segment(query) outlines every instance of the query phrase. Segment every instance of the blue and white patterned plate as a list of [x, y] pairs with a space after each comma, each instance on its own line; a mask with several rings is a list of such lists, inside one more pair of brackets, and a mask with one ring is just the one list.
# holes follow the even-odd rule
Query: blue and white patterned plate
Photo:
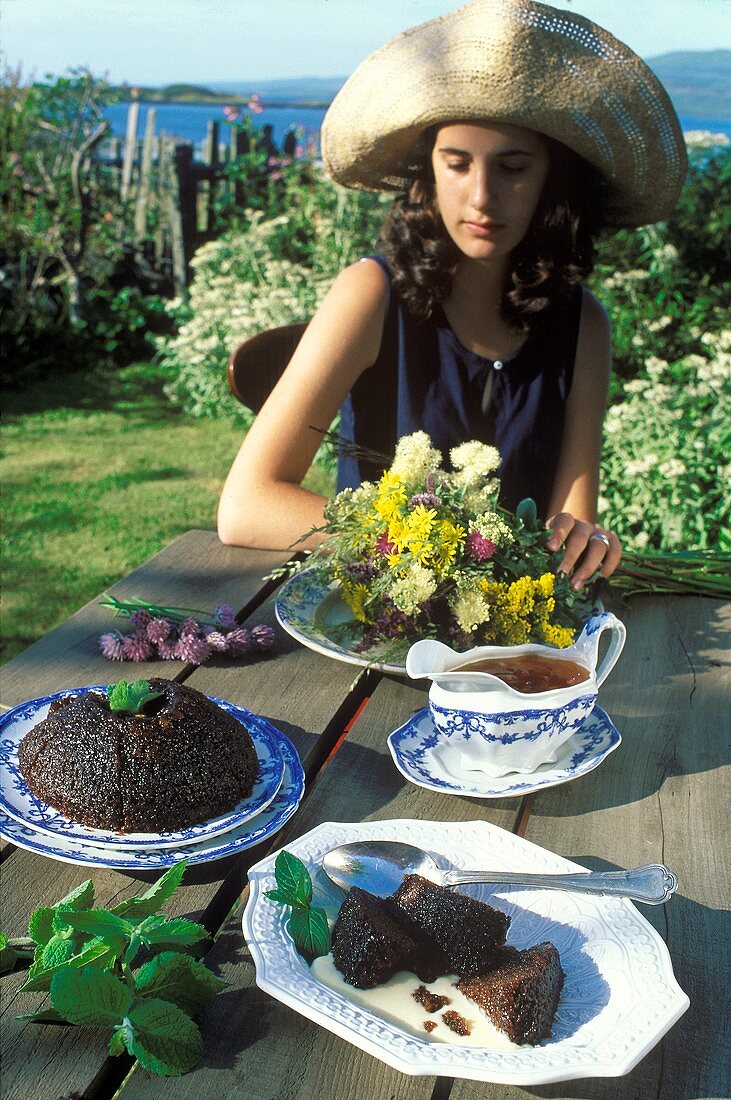
[[187, 846], [204, 839], [222, 834], [258, 815], [272, 802], [283, 780], [284, 764], [279, 747], [282, 734], [262, 717], [218, 698], [208, 697], [244, 725], [250, 733], [259, 761], [259, 772], [251, 795], [225, 814], [179, 831], [123, 834], [90, 827], [71, 820], [52, 807], [38, 799], [28, 790], [18, 765], [18, 745], [27, 732], [45, 717], [53, 700], [94, 691], [105, 692], [105, 685], [66, 690], [21, 704], [0, 718], [0, 811], [41, 833], [103, 848], [138, 849], [143, 850]]
[[428, 708], [423, 709], [388, 737], [389, 750], [399, 771], [411, 782], [421, 787], [440, 792], [482, 798], [518, 797], [572, 780], [593, 770], [621, 743], [621, 736], [604, 710], [597, 705], [578, 730], [561, 748], [556, 762], [542, 765], [530, 774], [513, 773], [499, 778], [461, 768], [459, 764], [460, 751], [435, 730]]
[[279, 733], [279, 749], [284, 761], [284, 778], [279, 790], [270, 805], [256, 817], [233, 828], [223, 835], [202, 840], [184, 847], [152, 850], [101, 848], [63, 837], [55, 839], [15, 820], [0, 811], [0, 836], [20, 847], [68, 863], [91, 867], [138, 871], [164, 869], [186, 857], [192, 865], [224, 858], [254, 846], [276, 834], [296, 811], [304, 793], [304, 772], [295, 747], [283, 733]]
[[[359, 654], [353, 647], [359, 628], [353, 619], [352, 613], [342, 599], [337, 582], [325, 583], [319, 578], [316, 570], [308, 569], [294, 575], [284, 584], [277, 597], [275, 605], [276, 616], [283, 629], [305, 646], [323, 655], [347, 663], [406, 676], [405, 664], [379, 659], [387, 649], [386, 643]], [[339, 630], [340, 641], [332, 636], [332, 630], [349, 623], [353, 623], [353, 632], [350, 644], [343, 640]]]

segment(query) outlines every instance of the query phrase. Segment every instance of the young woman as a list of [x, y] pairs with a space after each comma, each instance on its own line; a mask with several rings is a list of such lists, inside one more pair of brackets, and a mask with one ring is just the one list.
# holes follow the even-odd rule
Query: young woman
[[[324, 499], [300, 487], [321, 438], [315, 428], [328, 426], [340, 409], [342, 436], [386, 455], [401, 435], [423, 428], [442, 452], [472, 437], [494, 444], [500, 452], [503, 502], [507, 508], [532, 495], [551, 532], [549, 547], [564, 550], [561, 565], [578, 589], [599, 566], [608, 577], [621, 559], [620, 541], [596, 522], [601, 435], [610, 371], [610, 331], [605, 311], [580, 282], [591, 272], [594, 235], [603, 224], [633, 225], [660, 219], [672, 209], [685, 174], [684, 143], [672, 107], [654, 75], [627, 47], [587, 20], [528, 0], [475, 0], [465, 7], [400, 35], [366, 60], [341, 90], [324, 121], [322, 154], [333, 178], [347, 186], [401, 191], [384, 232], [382, 254], [356, 263], [340, 274], [308, 327], [289, 366], [246, 438], [224, 485], [219, 511], [219, 535], [224, 542], [274, 548], [286, 547], [322, 521]], [[376, 466], [342, 457], [338, 473], [338, 488], [379, 476]]]

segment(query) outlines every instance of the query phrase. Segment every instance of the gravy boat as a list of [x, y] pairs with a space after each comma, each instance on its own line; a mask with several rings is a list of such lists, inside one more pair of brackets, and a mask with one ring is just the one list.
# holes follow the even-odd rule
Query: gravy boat
[[[626, 639], [625, 625], [609, 611], [590, 618], [576, 642], [563, 650], [537, 643], [512, 647], [482, 646], [460, 653], [431, 638], [414, 643], [407, 654], [406, 671], [411, 678], [430, 678], [429, 709], [439, 740], [443, 762], [446, 749], [455, 771], [481, 771], [495, 777], [514, 772], [532, 772], [541, 764], [554, 762], [562, 745], [570, 738], [594, 708], [598, 690], [618, 660]], [[458, 667], [480, 659], [509, 658], [529, 654], [575, 662], [587, 670], [588, 678], [574, 685], [533, 693], [520, 692], [492, 674], [480, 671], [456, 671]], [[609, 647], [599, 663], [599, 639], [606, 629], [612, 632]]]

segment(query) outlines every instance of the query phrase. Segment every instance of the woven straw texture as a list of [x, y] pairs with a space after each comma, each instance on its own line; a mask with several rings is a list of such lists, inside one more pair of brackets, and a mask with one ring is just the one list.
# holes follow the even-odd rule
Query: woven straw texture
[[660, 220], [670, 214], [684, 181], [687, 162], [682, 132], [666, 91], [645, 63], [625, 45], [587, 18], [528, 0], [474, 0], [465, 7], [401, 33], [367, 58], [348, 80], [331, 105], [323, 124], [322, 146], [325, 165], [336, 182], [357, 189], [403, 191], [424, 166], [425, 152], [421, 136], [430, 125], [451, 121], [494, 121], [524, 126], [563, 142], [599, 169], [609, 184], [608, 224], [631, 227]]

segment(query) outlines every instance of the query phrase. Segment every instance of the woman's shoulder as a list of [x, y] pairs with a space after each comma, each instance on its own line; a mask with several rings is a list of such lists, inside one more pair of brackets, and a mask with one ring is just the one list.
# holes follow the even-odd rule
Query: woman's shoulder
[[362, 258], [344, 268], [333, 282], [330, 295], [358, 299], [365, 306], [383, 306], [389, 294], [390, 286], [387, 270], [381, 263], [379, 258], [370, 256]]
[[611, 324], [608, 313], [597, 297], [586, 286], [581, 285], [581, 328], [597, 335], [602, 335], [611, 332]]

